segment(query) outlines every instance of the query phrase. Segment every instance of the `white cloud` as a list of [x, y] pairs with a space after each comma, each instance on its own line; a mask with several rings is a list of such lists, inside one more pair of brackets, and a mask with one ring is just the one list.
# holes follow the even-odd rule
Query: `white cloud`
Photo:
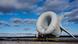
[[18, 26], [23, 23], [23, 19], [17, 18], [12, 18], [10, 21], [11, 25], [16, 26]]
[[17, 26], [26, 25], [35, 25], [36, 23], [36, 19], [26, 19], [16, 18], [12, 18], [9, 23], [13, 26]]
[[0, 26], [10, 26], [8, 22], [4, 21], [0, 21]]
[[[46, 0], [42, 2], [45, 4], [41, 4], [44, 6], [38, 6], [37, 4], [38, 0], [0, 0], [0, 9], [1, 7], [0, 11], [7, 12], [17, 10], [26, 10], [38, 13], [39, 14], [46, 11], [55, 11], [53, 12], [60, 13], [65, 11], [63, 10], [70, 10], [68, 9], [78, 8], [78, 4], [77, 6], [78, 2], [77, 0], [76, 0], [71, 3], [69, 3], [69, 0]], [[39, 0], [41, 1], [43, 0]]]
[[70, 5], [67, 0], [46, 0], [43, 6], [41, 7], [36, 7], [38, 8], [34, 10], [35, 12], [40, 13], [47, 11], [53, 11], [57, 13], [64, 12], [64, 10], [70, 6]]
[[[5, 11], [5, 10], [11, 11], [11, 10], [14, 10], [14, 9], [22, 9], [22, 10], [25, 10], [31, 8], [33, 4], [35, 3], [36, 0], [34, 1], [33, 0], [27, 0], [25, 1], [25, 0], [0, 0], [0, 8], [4, 10]], [[6, 9], [4, 10], [4, 9]], [[2, 7], [2, 8], [1, 8]]]
[[76, 9], [70, 12], [70, 13], [65, 16], [69, 18], [67, 18], [69, 23], [70, 22], [78, 23], [78, 9]]
[[14, 18], [11, 20], [15, 23], [21, 23], [22, 21], [22, 19], [18, 18]]
[[[43, 10], [45, 11], [45, 10], [52, 10], [56, 12], [57, 9], [58, 11], [63, 11], [63, 9], [67, 8], [69, 5], [67, 1], [64, 0], [46, 0], [44, 4], [43, 7], [36, 7], [37, 5], [34, 5], [34, 3], [37, 3], [37, 1], [36, 0], [0, 0], [0, 6], [3, 7], [4, 9], [7, 9], [9, 11], [9, 10], [13, 10], [15, 8], [15, 9], [22, 9], [22, 10], [26, 10], [27, 9], [27, 10], [29, 9], [34, 11], [33, 9], [34, 9], [39, 12], [41, 11], [43, 12]], [[10, 9], [7, 9], [7, 8], [10, 8]], [[14, 8], [12, 9], [12, 8]], [[39, 9], [41, 9], [39, 10]], [[44, 9], [43, 9], [44, 8]]]
[[5, 6], [10, 5], [10, 6], [16, 4], [17, 1], [15, 0], [0, 0], [0, 4], [1, 6]]
[[36, 21], [38, 20], [34, 19], [28, 19], [30, 18], [26, 19], [16, 18], [11, 18], [13, 19], [9, 19], [11, 20], [7, 22], [8, 21], [0, 21], [0, 26], [16, 26], [29, 25], [36, 25]]
[[33, 25], [37, 24], [36, 23], [36, 19], [24, 19], [24, 24]]

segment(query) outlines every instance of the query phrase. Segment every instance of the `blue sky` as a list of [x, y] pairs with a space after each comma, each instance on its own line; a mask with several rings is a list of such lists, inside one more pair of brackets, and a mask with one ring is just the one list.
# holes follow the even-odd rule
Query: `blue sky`
[[[36, 32], [33, 30], [36, 30], [36, 26], [35, 25], [36, 21], [40, 15], [42, 13], [48, 11], [52, 11], [56, 13], [56, 14], [62, 16], [60, 15], [65, 15], [67, 16], [64, 16], [68, 18], [64, 18], [63, 22], [61, 23], [64, 27], [69, 28], [69, 32], [70, 31], [74, 34], [78, 34], [78, 0], [0, 0], [0, 22], [3, 24], [0, 24], [0, 33], [16, 33], [29, 32]], [[13, 22], [16, 20], [20, 21], [16, 23]], [[30, 30], [28, 31], [24, 31], [27, 29], [31, 29], [31, 31]]]

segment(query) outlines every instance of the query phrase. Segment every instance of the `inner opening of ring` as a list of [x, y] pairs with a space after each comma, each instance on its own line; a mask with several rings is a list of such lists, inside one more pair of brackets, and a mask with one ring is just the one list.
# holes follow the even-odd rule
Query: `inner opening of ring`
[[51, 19], [52, 21], [51, 16], [47, 16], [44, 21], [44, 25], [47, 26], [49, 26], [51, 23]]

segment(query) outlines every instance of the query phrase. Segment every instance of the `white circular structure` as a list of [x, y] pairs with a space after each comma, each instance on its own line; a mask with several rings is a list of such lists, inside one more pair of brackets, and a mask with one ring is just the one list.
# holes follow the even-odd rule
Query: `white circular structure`
[[42, 13], [37, 22], [37, 32], [41, 34], [52, 34], [56, 36], [57, 37], [59, 37], [61, 32], [61, 30], [59, 26], [59, 21], [60, 23], [59, 18], [56, 14], [56, 13], [49, 11], [48, 12], [44, 12], [43, 15]]

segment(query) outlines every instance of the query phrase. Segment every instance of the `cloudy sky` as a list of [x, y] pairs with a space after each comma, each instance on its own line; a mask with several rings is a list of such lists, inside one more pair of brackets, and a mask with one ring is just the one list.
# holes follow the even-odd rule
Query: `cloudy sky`
[[[36, 28], [35, 24], [36, 22], [36, 21], [40, 15], [42, 13], [48, 11], [52, 11], [56, 13], [56, 14], [62, 16], [60, 15], [65, 15], [66, 19], [65, 17], [63, 21], [62, 20], [62, 25], [63, 25], [67, 28], [69, 28], [69, 31], [73, 32], [74, 34], [78, 34], [77, 31], [78, 33], [78, 26], [77, 28], [78, 24], [78, 0], [0, 0], [0, 33], [4, 33], [2, 32], [7, 33], [12, 33], [10, 32], [14, 33], [18, 33], [23, 32], [21, 33], [26, 32], [33, 32]], [[32, 31], [29, 31], [30, 29]], [[28, 31], [26, 31], [27, 29]], [[4, 27], [6, 28], [3, 28]]]

